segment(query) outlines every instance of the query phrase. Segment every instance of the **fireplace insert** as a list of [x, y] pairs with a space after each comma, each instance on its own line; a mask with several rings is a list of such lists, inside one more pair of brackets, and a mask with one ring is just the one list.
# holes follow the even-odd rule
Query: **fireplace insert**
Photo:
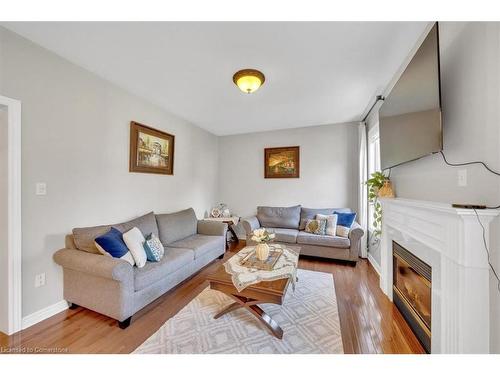
[[401, 246], [397, 242], [393, 241], [392, 245], [393, 251], [393, 300], [395, 304], [400, 311], [427, 352], [430, 353], [431, 347], [431, 296], [432, 270], [430, 266]]

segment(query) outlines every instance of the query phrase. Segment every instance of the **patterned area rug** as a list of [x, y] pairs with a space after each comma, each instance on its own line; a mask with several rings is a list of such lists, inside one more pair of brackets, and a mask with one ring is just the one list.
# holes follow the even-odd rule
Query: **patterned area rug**
[[271, 304], [260, 305], [281, 327], [284, 332], [282, 340], [276, 338], [269, 333], [250, 312], [240, 309], [229, 313], [216, 320], [212, 318], [219, 310], [233, 302], [227, 296], [208, 287], [172, 318], [167, 321], [161, 328], [133, 352], [136, 353], [166, 353], [170, 354], [205, 353], [225, 353], [244, 354], [277, 353], [343, 353], [343, 348], [333, 278], [332, 274], [303, 270], [298, 270], [298, 282], [294, 293], [289, 287], [282, 306]]

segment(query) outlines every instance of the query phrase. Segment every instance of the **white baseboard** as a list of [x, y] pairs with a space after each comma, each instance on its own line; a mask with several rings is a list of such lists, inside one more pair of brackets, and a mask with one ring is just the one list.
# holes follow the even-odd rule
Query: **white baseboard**
[[51, 317], [52, 316], [69, 308], [68, 304], [64, 299], [58, 302], [45, 308], [35, 312], [27, 316], [22, 318], [22, 329], [25, 329], [33, 325]]
[[380, 277], [380, 269], [381, 269], [379, 264], [373, 257], [369, 252], [368, 255], [368, 260]]

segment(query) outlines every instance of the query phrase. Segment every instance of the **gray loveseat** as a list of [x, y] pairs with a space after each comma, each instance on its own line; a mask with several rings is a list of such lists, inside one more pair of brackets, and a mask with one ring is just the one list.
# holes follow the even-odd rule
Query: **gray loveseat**
[[[57, 251], [54, 255], [55, 262], [63, 267], [64, 283], [64, 298], [74, 307], [79, 305], [118, 320], [121, 328], [126, 328], [130, 323], [132, 315], [217, 258], [222, 258], [225, 251], [225, 242], [227, 225], [223, 223], [197, 220], [194, 210], [188, 209], [175, 213], [155, 215], [153, 212], [121, 224], [73, 229], [73, 235], [66, 235], [66, 248]], [[165, 248], [165, 256], [158, 262], [147, 262], [143, 268], [132, 267], [127, 261], [100, 254], [94, 244], [94, 238], [107, 232], [112, 226], [123, 232], [137, 226], [144, 235], [154, 233], [158, 236]]]
[[269, 231], [275, 233], [275, 242], [293, 244], [300, 246], [301, 250], [300, 254], [325, 258], [343, 260], [353, 262], [357, 262], [359, 256], [361, 243], [361, 238], [365, 232], [356, 221], [351, 228], [348, 238], [335, 236], [317, 235], [305, 232], [304, 230], [307, 219], [314, 219], [317, 214], [333, 214], [334, 211], [341, 212], [353, 212], [347, 208], [322, 208], [318, 209], [308, 208], [304, 208], [300, 206], [295, 206], [291, 207], [258, 207], [256, 216], [241, 220], [246, 233], [247, 239], [247, 244], [253, 244], [251, 238], [253, 230], [263, 227]]

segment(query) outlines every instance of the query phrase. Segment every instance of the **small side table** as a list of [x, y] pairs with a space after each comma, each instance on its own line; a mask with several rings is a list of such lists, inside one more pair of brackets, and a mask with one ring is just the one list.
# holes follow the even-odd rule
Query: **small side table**
[[[215, 221], [222, 222], [228, 224], [228, 229], [234, 238], [236, 243], [239, 243], [239, 240], [234, 230], [234, 226], [235, 226], [239, 223], [240, 217], [234, 216], [230, 216], [232, 217], [221, 217], [217, 218], [213, 217], [204, 218], [204, 220], [209, 221]], [[229, 248], [229, 242], [226, 235], [226, 248]]]

